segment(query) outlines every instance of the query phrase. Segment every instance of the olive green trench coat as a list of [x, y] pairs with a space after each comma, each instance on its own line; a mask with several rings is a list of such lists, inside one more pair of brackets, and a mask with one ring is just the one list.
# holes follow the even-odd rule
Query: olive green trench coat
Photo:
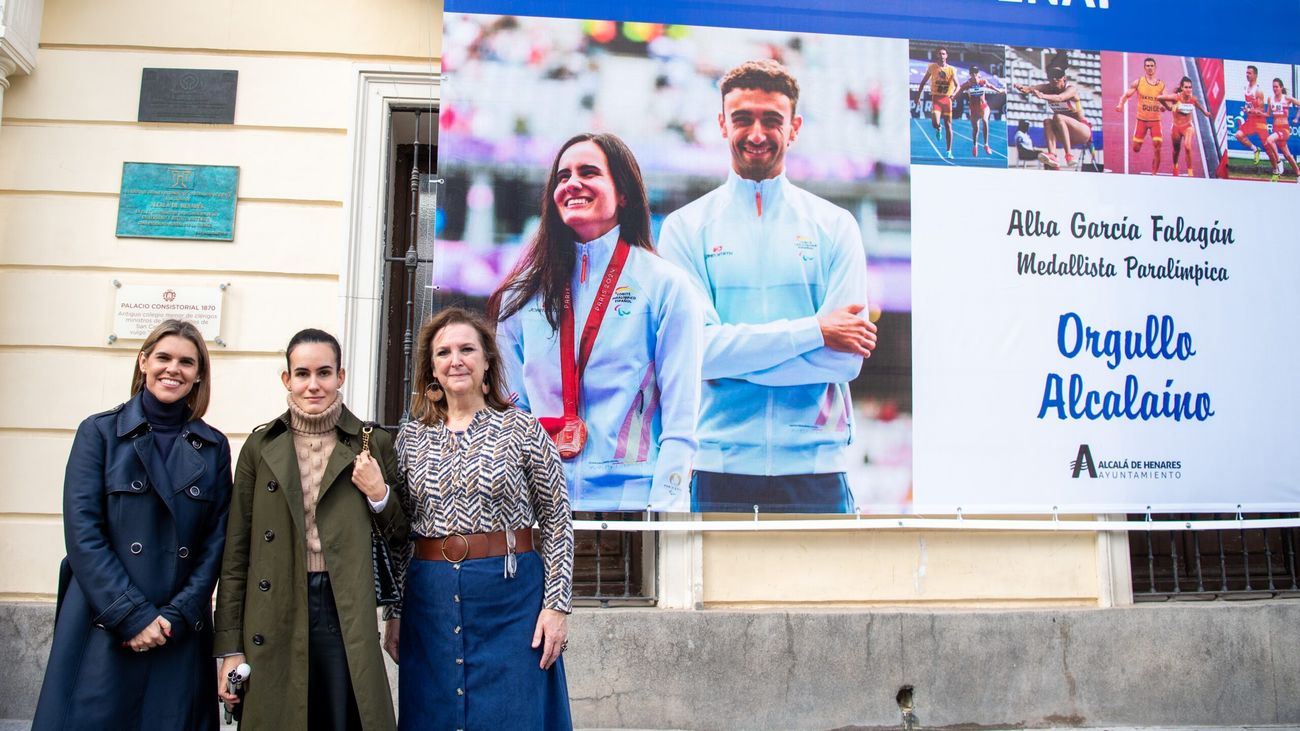
[[[215, 655], [244, 654], [252, 670], [244, 702], [242, 729], [306, 730], [308, 717], [308, 609], [303, 496], [288, 413], [255, 429], [244, 445], [237, 464], [215, 618]], [[364, 730], [385, 731], [396, 727], [378, 631], [371, 548], [371, 518], [394, 552], [407, 541], [408, 523], [397, 498], [398, 470], [392, 438], [382, 429], [374, 429], [369, 446], [392, 491], [383, 512], [373, 514], [363, 494], [351, 483], [352, 462], [360, 450], [361, 421], [344, 407], [337, 425], [338, 442], [327, 464], [317, 502], [316, 520], [339, 617], [352, 683]]]

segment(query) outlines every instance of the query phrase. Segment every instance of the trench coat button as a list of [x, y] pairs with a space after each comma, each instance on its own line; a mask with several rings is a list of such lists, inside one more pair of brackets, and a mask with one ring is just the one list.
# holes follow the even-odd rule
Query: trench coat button
[[461, 626], [457, 626], [453, 629], [454, 634], [460, 634], [461, 630]]
[[145, 484], [140, 480], [134, 480], [131, 484], [131, 489], [137, 491], [143, 490]]
[[142, 544], [139, 542], [134, 542], [130, 545], [129, 549], [132, 554], [137, 555], [142, 552]]
[[270, 542], [274, 540], [275, 534], [273, 530], [267, 530], [264, 534], [264, 538], [266, 542]]
[[178, 548], [177, 555], [182, 559], [188, 557], [190, 553], [188, 547], [182, 546]]
[[463, 696], [465, 691], [461, 688], [457, 688], [456, 692], [458, 696]]
[[271, 581], [263, 579], [259, 582], [258, 586], [261, 591], [268, 591], [271, 587]]
[[455, 662], [456, 662], [457, 665], [463, 665], [464, 661], [463, 658], [457, 658]]
[[200, 450], [202, 446], [202, 442], [197, 438], [193, 438], [190, 442], [192, 446], [195, 450]]
[[461, 601], [459, 595], [457, 594], [453, 596], [453, 599], [454, 603], [458, 603]]
[[194, 625], [194, 630], [198, 631], [202, 629], [203, 625], [203, 624], [202, 620], [196, 620], [195, 624]]
[[199, 487], [195, 485], [196, 486], [191, 486], [188, 490], [189, 494], [193, 497], [199, 497], [201, 492]]
[[273, 480], [269, 480], [266, 485], [267, 492], [275, 492], [279, 487], [278, 481]]
[[260, 646], [264, 644], [264, 639], [263, 635], [259, 634], [254, 634], [252, 637], [252, 641], [254, 645]]

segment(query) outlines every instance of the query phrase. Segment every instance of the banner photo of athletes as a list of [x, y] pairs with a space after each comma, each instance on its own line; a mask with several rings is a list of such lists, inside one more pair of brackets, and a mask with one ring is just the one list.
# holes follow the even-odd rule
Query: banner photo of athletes
[[[1230, 94], [1223, 77], [1238, 67], [1214, 59], [761, 29], [457, 12], [449, 5], [444, 21], [437, 170], [446, 181], [438, 225], [440, 295], [481, 307], [495, 320], [504, 373], [516, 405], [540, 418], [561, 450], [574, 510], [775, 513], [1029, 512], [1261, 509], [1300, 504], [1300, 490], [1281, 481], [1274, 466], [1298, 430], [1281, 416], [1300, 406], [1281, 380], [1287, 369], [1260, 357], [1263, 342], [1300, 311], [1295, 293], [1281, 282], [1296, 257], [1284, 244], [1290, 221], [1278, 214], [1295, 204], [1294, 142], [1285, 133], [1297, 103], [1267, 87], [1281, 65], [1254, 63], [1260, 95]], [[1285, 65], [1284, 89], [1294, 89], [1294, 68]], [[1241, 123], [1227, 119], [1242, 98]]]

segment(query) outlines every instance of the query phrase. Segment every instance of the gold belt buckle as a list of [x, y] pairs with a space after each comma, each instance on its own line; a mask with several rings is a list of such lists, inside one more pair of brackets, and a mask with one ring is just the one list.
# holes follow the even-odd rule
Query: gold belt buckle
[[[448, 562], [454, 564], [458, 564], [466, 559], [470, 551], [470, 545], [466, 536], [458, 533], [454, 533], [445, 537], [440, 547], [443, 559]], [[464, 543], [464, 551], [460, 557], [453, 559], [447, 555], [447, 543], [454, 538], [458, 538]]]

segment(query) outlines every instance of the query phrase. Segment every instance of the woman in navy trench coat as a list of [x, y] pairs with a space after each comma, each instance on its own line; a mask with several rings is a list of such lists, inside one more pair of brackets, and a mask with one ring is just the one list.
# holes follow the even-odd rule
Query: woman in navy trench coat
[[34, 731], [93, 729], [180, 731], [217, 729], [211, 599], [220, 568], [231, 485], [229, 445], [225, 436], [201, 420], [209, 399], [209, 358], [201, 333], [189, 322], [168, 319], [145, 340], [136, 359], [129, 402], [86, 419], [78, 428], [66, 469], [63, 506], [67, 556], [60, 568], [57, 614], [51, 654], [32, 727]]

